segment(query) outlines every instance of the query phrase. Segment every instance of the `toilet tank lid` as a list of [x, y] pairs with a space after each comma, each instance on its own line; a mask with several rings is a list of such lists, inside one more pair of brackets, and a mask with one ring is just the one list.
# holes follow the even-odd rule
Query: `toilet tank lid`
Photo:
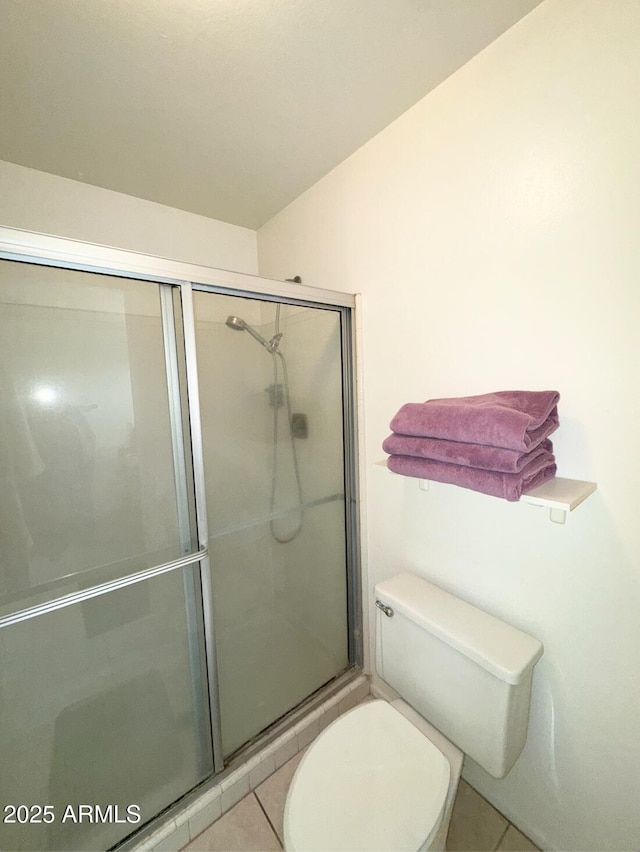
[[496, 677], [511, 684], [519, 683], [543, 654], [543, 646], [537, 639], [507, 624], [436, 586], [424, 579], [410, 573], [402, 573], [375, 585], [376, 598], [396, 612], [400, 613], [463, 654], [474, 661]]

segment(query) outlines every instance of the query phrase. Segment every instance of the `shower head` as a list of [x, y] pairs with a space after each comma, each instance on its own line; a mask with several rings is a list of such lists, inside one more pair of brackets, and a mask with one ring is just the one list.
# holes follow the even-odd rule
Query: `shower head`
[[240, 318], [236, 316], [228, 316], [226, 321], [226, 325], [231, 329], [241, 331], [245, 330], [246, 326], [245, 321]]
[[246, 331], [271, 353], [277, 353], [279, 341], [282, 336], [281, 334], [275, 335], [269, 342], [247, 323], [242, 319], [236, 316], [227, 316], [226, 325], [233, 330], [242, 331]]
[[267, 348], [269, 347], [269, 342], [261, 335], [240, 317], [234, 316], [227, 316], [226, 325], [233, 330], [242, 331], [248, 331], [251, 336]]

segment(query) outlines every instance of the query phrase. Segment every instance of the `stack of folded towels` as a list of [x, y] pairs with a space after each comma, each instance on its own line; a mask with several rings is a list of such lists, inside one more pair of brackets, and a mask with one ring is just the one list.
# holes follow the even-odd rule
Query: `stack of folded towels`
[[404, 475], [453, 484], [511, 501], [517, 501], [523, 493], [552, 478], [557, 473], [552, 444], [548, 438], [559, 426], [557, 407], [559, 393], [555, 391], [500, 391], [493, 393], [467, 397], [429, 400], [423, 403], [409, 403], [402, 406], [389, 424], [393, 432], [383, 443], [383, 449], [390, 454], [387, 464], [391, 471]]

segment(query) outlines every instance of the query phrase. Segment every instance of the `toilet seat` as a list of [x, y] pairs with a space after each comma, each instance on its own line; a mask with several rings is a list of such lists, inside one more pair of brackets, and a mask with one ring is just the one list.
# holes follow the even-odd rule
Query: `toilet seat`
[[316, 739], [299, 765], [288, 794], [284, 818], [285, 849], [289, 852], [328, 852], [332, 850], [356, 852], [419, 850], [437, 825], [444, 807], [450, 780], [450, 765], [444, 754], [404, 716], [385, 701], [377, 700], [360, 705], [337, 720]]

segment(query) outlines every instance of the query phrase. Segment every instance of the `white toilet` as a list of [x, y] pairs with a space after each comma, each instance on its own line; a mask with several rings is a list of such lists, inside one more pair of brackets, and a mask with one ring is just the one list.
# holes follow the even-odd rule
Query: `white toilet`
[[443, 850], [465, 753], [497, 779], [507, 775], [526, 742], [533, 667], [543, 653], [542, 643], [418, 577], [406, 572], [376, 585], [376, 672], [405, 700], [365, 702], [339, 718], [317, 737], [300, 763], [289, 790], [284, 814], [284, 845], [287, 852], [351, 852]]

